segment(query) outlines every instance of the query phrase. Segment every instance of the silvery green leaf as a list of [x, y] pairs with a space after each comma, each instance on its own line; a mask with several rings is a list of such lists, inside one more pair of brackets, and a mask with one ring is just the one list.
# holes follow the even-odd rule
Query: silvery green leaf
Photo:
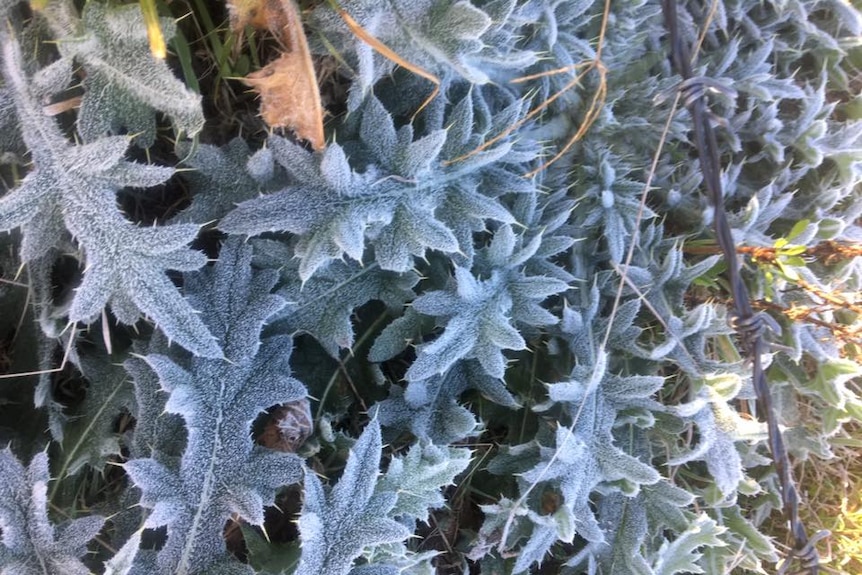
[[105, 575], [128, 575], [132, 570], [134, 566], [134, 562], [139, 549], [142, 530], [137, 530], [113, 556], [109, 561], [105, 562]]
[[[154, 171], [160, 181], [171, 173], [164, 168], [132, 164], [122, 159], [129, 142], [127, 137], [105, 138], [93, 143], [75, 146], [68, 143], [53, 120], [42, 113], [20, 68], [21, 57], [17, 44], [8, 38], [4, 44], [5, 78], [14, 89], [18, 117], [24, 129], [24, 138], [33, 155], [35, 169], [27, 175], [21, 185], [0, 198], [0, 229], [6, 231], [20, 226], [24, 235], [21, 254], [25, 261], [39, 257], [61, 243], [67, 229], [78, 242], [86, 258], [84, 278], [74, 297], [69, 313], [71, 321], [92, 322], [112, 300], [124, 302], [118, 309], [125, 310], [129, 301], [155, 321], [167, 335], [194, 353], [213, 357], [221, 355], [219, 348], [197, 315], [165, 275], [166, 270], [190, 271], [204, 264], [204, 255], [185, 247], [197, 234], [197, 225], [142, 228], [127, 220], [116, 208], [116, 193], [121, 185], [127, 185], [124, 169], [131, 166], [138, 175]], [[118, 318], [129, 321], [128, 314], [122, 313]], [[116, 176], [123, 180], [122, 184], [115, 183]]]
[[85, 575], [90, 572], [80, 559], [87, 553], [87, 544], [100, 532], [105, 519], [95, 516], [78, 518], [58, 527], [51, 523], [48, 516], [47, 485], [49, 480], [48, 459], [44, 452], [37, 453], [26, 469], [18, 460], [9, 447], [0, 450], [0, 526], [4, 535], [0, 547], [0, 567], [5, 572], [27, 575], [36, 575], [44, 573], [67, 573], [71, 575]]
[[459, 404], [458, 399], [466, 390], [475, 389], [495, 403], [510, 408], [516, 407], [517, 403], [501, 381], [488, 375], [477, 360], [460, 361], [444, 375], [409, 383], [406, 390], [393, 386], [390, 390], [390, 396], [377, 404], [376, 409], [382, 425], [391, 428], [410, 432], [419, 438], [427, 440], [439, 445], [449, 444], [474, 434], [478, 424], [475, 416], [465, 407]]
[[599, 560], [602, 570], [613, 575], [653, 575], [652, 570], [644, 557], [641, 546], [647, 535], [648, 525], [646, 514], [641, 498], [629, 498], [617, 493], [602, 498], [599, 505], [600, 521], [613, 526], [609, 531], [608, 544], [604, 548]]
[[[151, 55], [144, 21], [139, 9], [127, 6], [110, 8], [101, 3], [92, 3], [85, 7], [82, 18], [86, 33], [83, 37], [70, 38], [60, 44], [62, 53], [79, 61], [87, 72], [83, 83], [85, 91], [78, 123], [79, 130], [86, 142], [93, 141], [106, 134], [115, 134], [124, 128], [130, 133], [138, 134], [138, 145], [149, 146], [155, 141], [155, 110], [162, 112], [172, 119], [177, 130], [192, 136], [202, 129], [204, 121], [200, 95], [194, 94], [179, 80], [175, 77], [165, 61]], [[163, 19], [160, 23], [166, 37], [171, 37], [175, 28], [172, 21]]]
[[[314, 174], [278, 192], [242, 203], [223, 219], [219, 227], [228, 233], [254, 235], [266, 231], [287, 231], [304, 236], [296, 250], [302, 261], [300, 268], [301, 279], [306, 280], [316, 271], [345, 254], [361, 262], [365, 247], [365, 228], [372, 223], [390, 224], [395, 203], [384, 195], [398, 194], [391, 185], [372, 187], [371, 174], [356, 174], [349, 166], [343, 152], [337, 144], [332, 144], [312, 169]], [[269, 144], [276, 159], [291, 176], [298, 176], [309, 167], [291, 162], [291, 157], [302, 153], [292, 145], [274, 138]]]
[[734, 442], [738, 434], [739, 416], [732, 411], [724, 399], [707, 389], [711, 396], [704, 401], [692, 402], [693, 413], [690, 417], [697, 426], [700, 439], [697, 445], [692, 449], [671, 459], [672, 464], [680, 464], [695, 460], [705, 460], [718, 488], [724, 497], [731, 497], [735, 492], [744, 475], [742, 461]]
[[452, 484], [456, 476], [466, 469], [471, 460], [470, 450], [460, 448], [439, 447], [433, 444], [422, 446], [417, 444], [412, 447], [404, 457], [393, 458], [386, 473], [379, 482], [377, 489], [383, 491], [393, 491], [398, 493], [398, 499], [391, 514], [400, 518], [427, 522], [430, 510], [442, 508], [446, 502], [440, 490]]
[[302, 464], [294, 454], [265, 451], [250, 439], [251, 424], [258, 415], [271, 406], [304, 398], [305, 387], [290, 376], [289, 359], [292, 348], [290, 337], [281, 336], [259, 339], [265, 321], [285, 305], [283, 299], [269, 293], [278, 279], [275, 270], [255, 271], [251, 266], [251, 248], [234, 239], [222, 247], [217, 265], [186, 277], [185, 286], [192, 300], [201, 303], [203, 320], [218, 337], [226, 358], [215, 359], [195, 357], [185, 366], [165, 355], [153, 355], [146, 358], [169, 396], [163, 410], [181, 415], [189, 434], [178, 468], [169, 467], [154, 458], [132, 459], [125, 464], [126, 472], [142, 491], [141, 504], [153, 510], [146, 523], [151, 527], [168, 525], [168, 537], [157, 558], [160, 571], [186, 573], [243, 572], [249, 570], [228, 554], [222, 535], [224, 524], [235, 512], [253, 525], [263, 523], [263, 506], [273, 502], [277, 488], [300, 480]]
[[700, 514], [692, 523], [687, 530], [680, 534], [672, 542], [664, 541], [656, 554], [657, 558], [652, 567], [655, 575], [675, 575], [679, 573], [705, 573], [704, 569], [698, 564], [703, 554], [697, 552], [700, 547], [721, 547], [728, 544], [717, 537], [725, 530], [706, 515]]
[[424, 325], [428, 323], [428, 318], [424, 318], [415, 308], [415, 306], [411, 306], [404, 311], [403, 315], [397, 318], [388, 325], [375, 340], [369, 352], [368, 359], [373, 362], [381, 362], [392, 358], [400, 353], [413, 341], [420, 337]]
[[219, 219], [231, 211], [236, 204], [260, 195], [261, 190], [259, 184], [246, 168], [252, 154], [244, 140], [237, 138], [220, 148], [204, 144], [197, 147], [191, 157], [184, 161], [192, 171], [184, 175], [189, 182], [192, 199], [191, 205], [172, 219], [172, 223], [188, 223], [205, 224]]
[[389, 491], [375, 492], [382, 447], [380, 428], [376, 420], [372, 420], [351, 450], [344, 472], [336, 486], [329, 492], [312, 472], [306, 472], [306, 495], [299, 521], [299, 528], [302, 541], [302, 555], [296, 571], [297, 575], [316, 575], [320, 573], [347, 575], [353, 563], [365, 547], [405, 540], [411, 532], [403, 525], [387, 517], [397, 503], [397, 493]]
[[689, 528], [691, 522], [684, 511], [694, 500], [694, 495], [666, 480], [661, 480], [651, 485], [643, 486], [641, 491], [647, 511], [652, 525], [670, 528], [679, 533]]
[[740, 509], [734, 506], [728, 508], [722, 512], [722, 526], [727, 530], [722, 535], [722, 539], [727, 540], [729, 549], [717, 549], [713, 547], [705, 549], [704, 556], [709, 551], [731, 551], [734, 545], [747, 545], [759, 557], [768, 562], [776, 562], [778, 558], [777, 550], [770, 537], [760, 532], [751, 521], [744, 517]]
[[277, 293], [289, 303], [272, 318], [273, 329], [289, 333], [298, 331], [312, 334], [333, 357], [338, 357], [340, 349], [350, 349], [355, 341], [351, 317], [356, 309], [373, 300], [382, 301], [388, 308], [400, 310], [404, 304], [414, 297], [412, 289], [419, 280], [418, 276], [412, 272], [401, 274], [383, 270], [376, 263], [364, 267], [352, 262], [335, 262], [302, 283], [293, 266], [289, 265], [281, 272], [287, 280]]
[[384, 269], [403, 273], [413, 269], [415, 258], [425, 258], [429, 249], [469, 257], [473, 250], [472, 233], [486, 229], [486, 219], [514, 223], [513, 217], [497, 198], [478, 192], [488, 171], [496, 170], [496, 177], [516, 181], [523, 180], [518, 172], [509, 170], [506, 162], [511, 144], [497, 144], [479, 160], [475, 158], [450, 164], [442, 154], [448, 137], [448, 130], [436, 129], [415, 139], [413, 128], [409, 125], [395, 131], [392, 115], [373, 97], [366, 106], [359, 132], [363, 151], [350, 158], [339, 144], [330, 145], [319, 158], [280, 138], [272, 137], [269, 146], [275, 159], [292, 179], [291, 183], [279, 191], [243, 202], [222, 220], [219, 227], [228, 233], [254, 235], [270, 231], [285, 231], [297, 234], [296, 253], [301, 259], [299, 270], [301, 279], [306, 280], [319, 270], [345, 255], [356, 261], [363, 261], [368, 247], [373, 246], [375, 260]]
[[[509, 26], [508, 18], [510, 11], [498, 10], [492, 11], [501, 19], [495, 22], [487, 12], [466, 0], [455, 2], [412, 2], [408, 0], [393, 0], [383, 4], [366, 0], [350, 2], [347, 10], [363, 29], [407, 61], [438, 76], [459, 75], [474, 83], [482, 84], [491, 81], [491, 75], [525, 68], [537, 58], [535, 52], [516, 49], [514, 38], [501, 44], [489, 43], [485, 41], [513, 31]], [[356, 89], [358, 94], [351, 98], [350, 110], [354, 111], [376, 81], [392, 71], [393, 63], [371, 51], [368, 46], [355, 37], [333, 12], [322, 7], [314, 11], [313, 18], [317, 25], [331, 30], [338, 50], [349, 55], [358, 65], [357, 75], [360, 81]]]
[[444, 291], [427, 292], [413, 302], [413, 308], [421, 313], [438, 317], [438, 323], [445, 325], [444, 331], [434, 340], [419, 346], [416, 359], [406, 374], [408, 381], [415, 382], [445, 372], [460, 359], [477, 358], [490, 376], [501, 378], [506, 370], [506, 359], [501, 350], [526, 350], [526, 342], [518, 329], [519, 325], [536, 326], [555, 324], [559, 319], [538, 305], [549, 296], [568, 289], [568, 285], [560, 279], [528, 275], [524, 267], [525, 261], [533, 257], [540, 242], [531, 239], [525, 249], [528, 254], [524, 259], [504, 257], [520, 244], [509, 225], [502, 225], [497, 232], [500, 238], [493, 241], [490, 246], [481, 252], [475, 263], [476, 272], [486, 279], [480, 279], [463, 267], [454, 268], [455, 285]]
[[522, 573], [528, 570], [531, 566], [535, 564], [540, 566], [550, 548], [558, 539], [557, 527], [553, 520], [547, 516], [542, 516], [539, 518], [533, 518], [533, 530], [528, 540], [519, 550], [518, 556], [512, 570], [513, 573]]

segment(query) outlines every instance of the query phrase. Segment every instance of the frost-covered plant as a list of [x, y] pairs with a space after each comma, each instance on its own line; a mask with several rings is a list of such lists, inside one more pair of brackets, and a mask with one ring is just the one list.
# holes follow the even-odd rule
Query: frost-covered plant
[[[200, 226], [191, 224], [145, 228], [128, 221], [117, 208], [115, 194], [124, 187], [150, 187], [164, 182], [173, 172], [173, 168], [129, 162], [124, 157], [131, 140], [124, 136], [111, 136], [88, 125], [86, 110], [92, 105], [107, 110], [98, 117], [121, 112], [119, 101], [125, 102], [122, 81], [130, 72], [117, 79], [108, 75], [120, 72], [100, 55], [95, 45], [84, 52], [108, 70], [104, 79], [99, 68], [88, 73], [91, 82], [106, 84], [94, 93], [108, 99], [102, 104], [90, 104], [91, 97], [83, 98], [81, 128], [88, 143], [74, 144], [65, 137], [56, 121], [43, 112], [40, 100], [64, 89], [70, 79], [72, 58], [62, 58], [30, 77], [15, 35], [5, 30], [2, 36], [5, 89], [17, 113], [22, 138], [31, 155], [34, 169], [0, 200], [0, 230], [21, 229], [21, 259], [25, 263], [45, 255], [49, 250], [65, 247], [72, 239], [83, 256], [86, 267], [82, 282], [71, 301], [68, 313], [69, 321], [91, 323], [109, 302], [116, 319], [132, 325], [143, 311], [163, 326], [166, 334], [197, 354], [216, 358], [221, 353], [209, 332], [164, 274], [168, 269], [185, 271], [199, 268], [206, 262], [200, 253], [189, 250], [186, 245], [196, 236]], [[110, 25], [132, 27], [120, 14], [126, 10], [96, 20], [99, 27]], [[144, 40], [123, 42], [127, 51], [148, 49]], [[123, 125], [135, 128], [127, 118]], [[134, 78], [144, 85], [147, 78]], [[90, 7], [84, 16], [97, 9]], [[90, 34], [96, 38], [101, 29]]]
[[[696, 47], [695, 79], [682, 85], [668, 58], [667, 33], [658, 0], [348, 0], [316, 3], [303, 13], [309, 44], [321, 61], [339, 61], [343, 75], [321, 88], [345, 96], [326, 123], [328, 146], [314, 153], [287, 134], [222, 134], [214, 108], [177, 78], [172, 63], [194, 72], [189, 40], [195, 18], [159, 19], [179, 58], [154, 58], [139, 7], [51, 0], [31, 6], [0, 0], [2, 59], [0, 94], [0, 306], [0, 476], [0, 573], [284, 573], [356, 575], [477, 571], [648, 574], [763, 572], [780, 554], [761, 524], [781, 503], [743, 343], [734, 333], [720, 257], [710, 230], [716, 211], [702, 196], [703, 176], [692, 143], [692, 119], [676, 98], [706, 98], [719, 140], [725, 206], [752, 298], [777, 324], [765, 361], [776, 415], [793, 456], [826, 458], [844, 422], [860, 418], [858, 305], [851, 294], [861, 290], [862, 134], [857, 88], [862, 15], [841, 1], [696, 0], [679, 7], [682, 38]], [[303, 446], [278, 440], [278, 412], [292, 405], [314, 424]], [[214, 28], [199, 45], [221, 46], [213, 65], [231, 53]], [[542, 164], [578, 131], [578, 140], [558, 162]]]
[[185, 285], [190, 297], [204, 309], [203, 320], [219, 339], [225, 358], [194, 358], [186, 365], [164, 355], [146, 355], [145, 360], [159, 378], [162, 390], [169, 392], [163, 410], [182, 416], [187, 432], [186, 447], [175, 469], [152, 457], [132, 459], [123, 465], [133, 482], [141, 491], [141, 505], [152, 509], [144, 525], [148, 527], [167, 526], [167, 540], [151, 568], [174, 573], [200, 573], [239, 568], [227, 554], [222, 537], [223, 524], [234, 514], [251, 525], [263, 525], [263, 507], [273, 501], [276, 488], [298, 481], [301, 465], [295, 455], [255, 447], [250, 436], [251, 421], [269, 406], [301, 399], [306, 391], [300, 382], [290, 377], [291, 338], [283, 335], [260, 339], [261, 326], [285, 301], [269, 293], [277, 278], [274, 270], [251, 272], [251, 251], [235, 242], [222, 248], [218, 264], [195, 275], [187, 275]]
[[90, 572], [80, 559], [86, 552], [88, 542], [96, 536], [102, 527], [104, 519], [97, 516], [79, 518], [59, 526], [54, 526], [48, 516], [47, 495], [49, 476], [47, 455], [43, 452], [36, 455], [26, 469], [8, 447], [0, 453], [0, 477], [2, 488], [0, 502], [0, 528], [2, 532], [2, 546], [0, 550], [0, 564], [5, 572], [25, 574], [50, 573], [86, 574]]

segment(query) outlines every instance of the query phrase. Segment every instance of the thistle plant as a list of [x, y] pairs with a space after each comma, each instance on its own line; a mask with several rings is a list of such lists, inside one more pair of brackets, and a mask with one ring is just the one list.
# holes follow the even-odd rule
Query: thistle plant
[[[0, 438], [0, 571], [7, 573], [215, 574], [588, 573], [651, 574], [765, 572], [787, 556], [781, 517], [785, 475], [770, 453], [766, 421], [770, 417], [794, 461], [823, 466], [862, 415], [859, 355], [862, 129], [858, 92], [862, 29], [860, 8], [843, 2], [726, 0], [677, 4], [679, 44], [692, 47], [690, 78], [681, 77], [659, 0], [404, 0], [210, 5], [117, 5], [101, 2], [0, 0], [0, 127]], [[263, 124], [256, 96], [225, 71], [296, 56], [298, 33], [317, 71], [325, 143]], [[726, 220], [743, 282], [761, 319], [734, 317], [728, 262], [712, 230], [715, 221]], [[715, 135], [717, 170], [698, 162], [693, 103], [703, 104]], [[748, 337], [754, 328], [770, 342], [758, 356], [773, 401], [770, 410], [756, 401]], [[293, 88], [287, 83], [260, 90], [268, 121], [277, 111], [272, 90]], [[702, 192], [708, 179], [718, 178], [724, 196], [713, 205]], [[260, 13], [288, 19], [289, 29], [259, 24]], [[821, 533], [800, 556], [811, 563]], [[166, 58], [152, 43], [166, 40]]]

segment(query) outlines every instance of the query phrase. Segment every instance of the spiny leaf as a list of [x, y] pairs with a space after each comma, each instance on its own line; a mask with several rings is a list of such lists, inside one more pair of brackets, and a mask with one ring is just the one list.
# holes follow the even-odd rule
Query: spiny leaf
[[388, 517], [398, 500], [395, 492], [375, 492], [382, 445], [379, 423], [373, 419], [351, 451], [345, 470], [335, 488], [328, 494], [314, 473], [306, 473], [306, 493], [299, 525], [302, 542], [302, 557], [296, 571], [297, 575], [316, 575], [320, 573], [335, 575], [345, 575], [350, 571], [353, 561], [367, 547], [404, 540], [411, 535], [409, 529]]
[[[87, 35], [58, 43], [63, 54], [80, 61], [87, 73], [84, 83], [85, 92], [78, 121], [79, 131], [86, 141], [92, 141], [106, 134], [115, 134], [124, 128], [130, 133], [137, 134], [137, 144], [144, 146], [152, 145], [155, 139], [155, 124], [154, 109], [167, 114], [173, 121], [177, 130], [192, 136], [202, 129], [204, 121], [201, 105], [201, 97], [191, 92], [173, 74], [165, 61], [152, 55], [144, 21], [137, 6], [108, 7], [100, 2], [91, 2], [85, 6], [82, 18]], [[171, 20], [160, 20], [165, 37], [172, 38], [175, 27]]]
[[24, 237], [21, 249], [22, 260], [28, 261], [43, 255], [62, 241], [66, 228], [78, 241], [86, 256], [86, 269], [69, 311], [70, 321], [89, 323], [98, 317], [105, 305], [111, 302], [116, 316], [124, 323], [135, 323], [140, 310], [155, 320], [166, 334], [194, 353], [211, 357], [220, 356], [220, 349], [193, 310], [165, 275], [168, 269], [186, 271], [198, 268], [206, 262], [203, 255], [185, 247], [197, 234], [197, 225], [184, 225], [142, 228], [126, 220], [116, 207], [116, 191], [127, 185], [151, 186], [168, 178], [173, 171], [168, 168], [138, 164], [122, 159], [130, 141], [125, 137], [108, 137], [89, 144], [74, 146], [68, 143], [53, 120], [44, 116], [33, 95], [27, 77], [22, 74], [23, 63], [15, 40], [7, 39], [4, 45], [5, 78], [15, 91], [15, 101], [25, 140], [33, 156], [34, 168], [17, 188], [0, 198], [0, 231], [21, 227]]
[[691, 525], [672, 542], [665, 541], [657, 553], [658, 559], [653, 565], [654, 575], [675, 575], [679, 573], [706, 573], [698, 563], [702, 555], [696, 551], [703, 546], [723, 546], [727, 544], [716, 536], [725, 531], [706, 515], [700, 515]]
[[201, 302], [206, 323], [220, 339], [227, 359], [195, 358], [186, 368], [167, 356], [153, 355], [145, 359], [161, 380], [162, 388], [170, 394], [164, 410], [181, 415], [188, 430], [187, 444], [177, 470], [154, 458], [131, 459], [123, 467], [142, 492], [141, 504], [152, 510], [146, 525], [153, 527], [168, 525], [168, 540], [158, 553], [159, 569], [166, 572], [197, 574], [246, 569], [228, 554], [221, 534], [225, 523], [234, 513], [253, 526], [263, 524], [263, 506], [272, 503], [277, 488], [300, 479], [300, 464], [297, 456], [256, 447], [250, 438], [251, 422], [268, 407], [304, 398], [305, 388], [289, 375], [290, 337], [280, 336], [259, 340], [264, 321], [284, 305], [284, 300], [270, 293], [278, 275], [272, 270], [256, 272], [251, 269], [251, 248], [235, 240], [222, 247], [218, 264], [186, 279], [186, 287], [193, 299]]
[[78, 518], [58, 528], [49, 521], [46, 492], [49, 476], [47, 455], [43, 452], [34, 456], [29, 466], [25, 468], [8, 447], [0, 450], [0, 527], [3, 535], [0, 547], [0, 568], [3, 572], [25, 575], [38, 575], [46, 573], [62, 573], [72, 575], [87, 575], [91, 572], [79, 559], [87, 553], [87, 544], [100, 532], [105, 519], [95, 516]]
[[338, 357], [340, 349], [348, 349], [352, 347], [354, 339], [351, 317], [356, 309], [373, 300], [383, 301], [390, 309], [399, 309], [415, 296], [411, 288], [420, 280], [414, 272], [399, 274], [382, 270], [375, 264], [364, 267], [351, 262], [335, 262], [304, 283], [300, 282], [294, 266], [289, 265], [281, 272], [288, 282], [277, 292], [290, 303], [273, 318], [273, 328], [287, 332], [304, 331], [314, 336], [333, 357]]

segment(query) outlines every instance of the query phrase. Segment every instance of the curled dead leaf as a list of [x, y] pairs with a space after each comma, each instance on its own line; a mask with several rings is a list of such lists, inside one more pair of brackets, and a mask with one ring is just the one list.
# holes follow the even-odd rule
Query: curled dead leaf
[[292, 0], [230, 0], [231, 26], [236, 30], [248, 25], [269, 30], [277, 36], [285, 47], [285, 51], [276, 59], [260, 70], [250, 74], [242, 81], [257, 91], [261, 100], [261, 117], [270, 127], [291, 129], [299, 139], [307, 140], [316, 151], [326, 147], [323, 125], [323, 112], [317, 80], [310, 52], [298, 9]]
[[250, 74], [242, 81], [259, 92], [261, 100], [261, 116], [270, 127], [281, 127], [290, 129], [300, 138], [308, 141], [315, 150], [321, 150], [326, 146], [322, 118], [322, 107], [315, 77], [307, 74], [306, 67], [310, 62], [306, 63], [302, 55], [295, 52], [287, 52], [260, 70]]

